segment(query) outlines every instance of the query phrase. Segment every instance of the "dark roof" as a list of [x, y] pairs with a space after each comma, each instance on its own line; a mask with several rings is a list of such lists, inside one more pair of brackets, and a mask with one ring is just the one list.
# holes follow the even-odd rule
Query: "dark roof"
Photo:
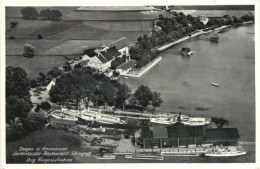
[[239, 134], [238, 129], [236, 128], [209, 128], [205, 130], [206, 132], [206, 138], [209, 139], [222, 139], [226, 138], [231, 139], [238, 139], [240, 137]]
[[151, 127], [143, 127], [142, 129], [141, 136], [144, 138], [178, 138], [195, 137], [205, 137], [205, 130], [204, 126], [172, 126], [168, 127], [162, 126], [153, 126]]
[[150, 127], [150, 128], [153, 133], [153, 137], [156, 138], [168, 138], [167, 129], [165, 126], [154, 126]]
[[137, 61], [135, 60], [131, 60], [127, 62], [125, 62], [123, 63], [116, 68], [117, 69], [128, 70], [130, 68], [134, 67]]
[[114, 46], [110, 48], [105, 51], [102, 51], [98, 57], [101, 61], [103, 63], [105, 63], [115, 58], [115, 57], [119, 57], [117, 56], [121, 55], [118, 51], [116, 47]]
[[67, 124], [71, 125], [75, 125], [75, 122], [77, 121], [72, 120], [60, 119], [50, 118], [50, 123], [61, 124], [66, 124], [67, 126]]
[[114, 46], [119, 50], [123, 48], [128, 45], [129, 45], [128, 40], [127, 41], [126, 37], [124, 37], [122, 38], [117, 40], [106, 45], [104, 46], [108, 46], [110, 48]]
[[203, 126], [188, 126], [182, 125], [184, 126], [174, 126], [168, 127], [168, 136], [173, 138], [177, 138], [192, 137], [204, 137], [205, 135], [205, 127]]

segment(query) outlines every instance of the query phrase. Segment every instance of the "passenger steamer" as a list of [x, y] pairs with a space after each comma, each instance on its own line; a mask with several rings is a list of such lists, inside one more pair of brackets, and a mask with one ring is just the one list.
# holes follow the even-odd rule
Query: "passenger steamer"
[[239, 156], [244, 155], [246, 154], [246, 150], [242, 147], [236, 146], [230, 146], [226, 147], [217, 147], [211, 151], [207, 152], [205, 152], [205, 156], [208, 157], [226, 157]]

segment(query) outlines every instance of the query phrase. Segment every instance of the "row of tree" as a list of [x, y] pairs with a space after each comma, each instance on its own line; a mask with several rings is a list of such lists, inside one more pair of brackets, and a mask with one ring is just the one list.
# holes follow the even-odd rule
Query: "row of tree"
[[181, 11], [180, 13], [174, 12], [170, 12], [168, 16], [160, 15], [159, 14], [159, 18], [155, 19], [153, 24], [152, 31], [150, 36], [146, 35], [138, 37], [134, 47], [130, 47], [130, 54], [131, 58], [136, 60], [138, 61], [136, 65], [137, 68], [140, 68], [144, 66], [155, 58], [156, 58], [158, 54], [153, 49], [166, 43], [169, 43], [186, 35], [188, 35], [196, 29], [200, 29], [204, 28], [204, 24], [197, 18], [195, 18], [190, 15], [184, 15]]
[[54, 21], [61, 20], [62, 14], [59, 10], [53, 10], [47, 9], [40, 11], [40, 14], [37, 9], [33, 7], [26, 7], [21, 9], [21, 13], [24, 19], [35, 20], [39, 19], [46, 20], [50, 20]]
[[7, 140], [15, 140], [20, 138], [26, 135], [27, 133], [40, 128], [44, 125], [45, 119], [42, 113], [38, 113], [31, 111], [32, 107], [32, 103], [30, 99], [30, 92], [29, 94], [30, 86], [30, 82], [25, 71], [21, 68], [8, 66], [6, 69], [6, 132]]

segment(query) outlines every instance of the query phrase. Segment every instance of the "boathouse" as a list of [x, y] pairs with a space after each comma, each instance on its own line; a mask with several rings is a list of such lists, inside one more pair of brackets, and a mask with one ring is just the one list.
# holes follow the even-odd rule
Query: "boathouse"
[[143, 148], [158, 148], [181, 147], [185, 147], [191, 145], [201, 145], [206, 144], [221, 145], [219, 144], [226, 145], [236, 145], [239, 138], [239, 134], [237, 128], [205, 128], [205, 126], [195, 126], [177, 125], [168, 127], [164, 126], [149, 126], [141, 128], [141, 135], [139, 139], [142, 141]]

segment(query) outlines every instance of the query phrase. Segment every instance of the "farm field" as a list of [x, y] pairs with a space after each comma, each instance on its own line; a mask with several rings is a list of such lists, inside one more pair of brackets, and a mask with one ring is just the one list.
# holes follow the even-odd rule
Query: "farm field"
[[99, 47], [100, 46], [108, 43], [112, 41], [109, 40], [105, 40], [103, 41], [97, 40], [68, 40], [66, 42], [56, 46], [42, 53], [42, 55], [68, 55], [79, 54], [83, 53], [83, 49], [95, 47]]
[[62, 43], [65, 41], [63, 40], [50, 40], [40, 39], [42, 40], [34, 39], [15, 39], [9, 40], [11, 39], [6, 39], [6, 55], [22, 55], [23, 53], [23, 45], [26, 44], [30, 44], [35, 47], [35, 51], [36, 55], [39, 54], [40, 54], [46, 50], [52, 47]]
[[48, 37], [48, 39], [83, 39], [102, 39], [101, 37], [105, 34], [109, 32], [110, 31], [100, 28], [96, 28], [89, 26], [88, 26], [84, 24], [79, 24], [53, 35]]
[[150, 15], [146, 15], [139, 12], [119, 12], [121, 13], [115, 12], [107, 12], [97, 11], [87, 12], [83, 12], [75, 11], [77, 12], [72, 12], [67, 15], [64, 18], [63, 16], [63, 20], [101, 20], [99, 21], [108, 20], [153, 20], [156, 16], [157, 18], [158, 14]]
[[64, 57], [60, 56], [39, 56], [37, 55], [32, 58], [26, 58], [22, 56], [11, 56], [11, 55], [6, 57], [6, 66], [10, 66], [19, 67], [23, 68], [26, 72], [29, 78], [36, 78], [39, 74], [39, 72], [47, 73], [48, 72], [54, 67], [56, 67], [61, 66], [65, 64], [67, 60]]
[[[31, 34], [37, 30], [47, 26], [53, 23], [53, 21], [39, 20], [27, 20], [16, 18], [12, 19], [10, 18], [6, 20], [6, 38], [8, 38], [11, 36], [15, 37], [16, 38], [27, 38], [29, 34]], [[17, 22], [18, 24], [15, 28], [11, 29], [10, 27], [10, 23], [13, 22]]]
[[47, 26], [43, 27], [28, 35], [27, 38], [37, 38], [37, 37], [39, 34], [43, 36], [44, 39], [49, 37], [50, 36], [57, 34], [71, 28], [76, 26], [82, 23], [79, 21], [57, 21]]
[[224, 15], [235, 16], [239, 17], [243, 16], [247, 14], [253, 14], [254, 16], [254, 11], [244, 10], [199, 10], [190, 14], [194, 17], [202, 16], [213, 17], [223, 17]]
[[152, 26], [153, 21], [151, 20], [137, 20], [133, 21], [83, 21], [83, 24], [96, 28], [100, 28], [108, 30], [121, 31], [137, 31], [150, 30]]
[[110, 32], [106, 34], [105, 34], [103, 38], [106, 39], [112, 39], [110, 40], [115, 39], [113, 40], [119, 39], [123, 37], [125, 37], [131, 42], [135, 42], [136, 40], [139, 36], [143, 36], [145, 34], [149, 34], [149, 31], [112, 31]]

